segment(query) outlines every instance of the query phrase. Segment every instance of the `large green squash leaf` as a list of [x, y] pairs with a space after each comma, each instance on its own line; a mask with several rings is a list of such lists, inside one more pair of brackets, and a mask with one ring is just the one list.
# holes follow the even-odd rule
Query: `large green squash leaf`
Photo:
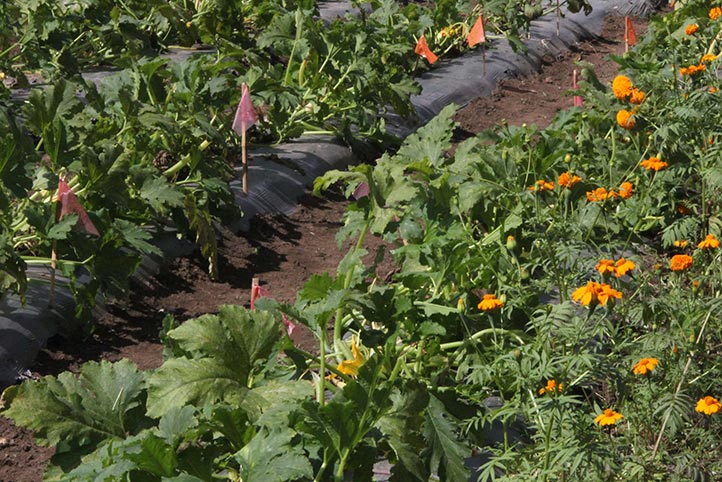
[[53, 446], [60, 444], [71, 447], [96, 446], [109, 439], [121, 439], [140, 430], [147, 420], [143, 415], [143, 393], [145, 385], [145, 375], [137, 369], [133, 363], [126, 359], [115, 363], [105, 361], [85, 363], [78, 376], [69, 372], [62, 373], [56, 377], [48, 376], [36, 381], [30, 381], [5, 391], [4, 396], [8, 407], [3, 414], [17, 423], [34, 431], [36, 440], [40, 445]]
[[465, 446], [458, 441], [451, 418], [441, 401], [432, 395], [425, 412], [426, 418], [423, 431], [427, 444], [431, 471], [437, 471], [443, 480], [456, 481], [464, 481], [469, 480], [469, 472], [464, 463], [464, 457], [470, 453]]
[[222, 401], [230, 403], [241, 403], [249, 393], [249, 378], [254, 371], [262, 369], [262, 364], [271, 354], [275, 344], [281, 339], [281, 326], [270, 313], [261, 311], [250, 312], [241, 306], [222, 306], [218, 315], [206, 315], [190, 320], [166, 334], [187, 356], [167, 360], [150, 378], [148, 394], [148, 415], [155, 417], [161, 416], [171, 409], [189, 404], [200, 405]]
[[297, 436], [296, 432], [289, 428], [278, 428], [260, 432], [242, 449], [235, 455], [235, 459], [239, 463], [241, 480], [245, 482], [280, 482], [305, 478], [310, 480], [313, 476], [313, 471], [308, 457], [304, 452], [301, 446], [293, 443], [293, 438]]

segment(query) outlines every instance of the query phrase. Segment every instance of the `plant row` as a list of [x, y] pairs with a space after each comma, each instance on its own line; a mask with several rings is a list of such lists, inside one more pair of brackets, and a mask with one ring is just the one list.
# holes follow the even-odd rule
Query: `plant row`
[[[126, 291], [127, 281], [144, 255], [156, 252], [151, 236], [170, 225], [179, 235], [194, 240], [207, 260], [211, 277], [216, 275], [214, 224], [240, 215], [228, 185], [240, 146], [230, 121], [244, 82], [251, 87], [260, 123], [249, 132], [252, 142], [271, 142], [296, 137], [305, 132], [334, 133], [353, 146], [363, 142], [395, 142], [386, 134], [382, 115], [389, 106], [406, 118], [414, 117], [409, 97], [419, 91], [412, 75], [426, 68], [414, 51], [415, 36], [428, 32], [432, 48], [459, 53], [470, 23], [482, 13], [487, 16], [490, 30], [516, 36], [535, 14], [508, 17], [502, 5], [493, 2], [473, 10], [469, 4], [446, 1], [433, 6], [400, 5], [391, 0], [371, 2], [372, 9], [329, 22], [319, 19], [316, 2], [115, 1], [59, 2], [5, 2], [0, 8], [0, 70], [8, 86], [29, 87], [28, 75], [49, 84], [31, 88], [21, 107], [6, 84], [0, 85], [0, 135], [4, 146], [0, 174], [1, 229], [0, 248], [0, 289], [25, 294], [27, 264], [53, 264], [69, 277], [77, 300], [79, 317], [85, 319], [99, 292], [115, 296]], [[172, 45], [189, 47], [201, 41], [215, 49], [180, 61], [158, 56]], [[59, 199], [60, 182], [65, 182], [74, 201]], [[83, 70], [108, 69], [96, 83]], [[80, 272], [90, 275], [90, 283], [79, 285], [74, 278]], [[557, 13], [566, 6], [577, 10], [588, 5], [559, 3]], [[85, 212], [94, 229], [77, 229], [88, 225]]]
[[[338, 238], [356, 241], [334, 274], [314, 275], [290, 306], [261, 298], [251, 311], [233, 305], [179, 325], [171, 316], [164, 321], [165, 362], [156, 370], [140, 372], [129, 362], [85, 364], [78, 376], [66, 373], [6, 389], [4, 415], [36, 431], [37, 441], [57, 448], [46, 480], [145, 480], [200, 481], [218, 477], [234, 480], [372, 480], [374, 464], [384, 458], [392, 463], [391, 480], [693, 481], [718, 479], [722, 468], [714, 450], [722, 416], [720, 260], [722, 168], [717, 43], [722, 34], [722, 8], [691, 0], [671, 13], [653, 19], [636, 48], [618, 59], [622, 71], [610, 86], [599, 83], [591, 66], [583, 66], [582, 106], [561, 112], [548, 128], [502, 127], [460, 143], [452, 153], [453, 105], [407, 140], [396, 153], [383, 155], [376, 163], [328, 173], [315, 182], [319, 191], [340, 181], [352, 201]], [[319, 344], [312, 354], [294, 345], [289, 334], [310, 329]], [[387, 255], [397, 267], [389, 280], [378, 278], [375, 266]], [[374, 234], [388, 242], [378, 253], [366, 253], [363, 240]]]

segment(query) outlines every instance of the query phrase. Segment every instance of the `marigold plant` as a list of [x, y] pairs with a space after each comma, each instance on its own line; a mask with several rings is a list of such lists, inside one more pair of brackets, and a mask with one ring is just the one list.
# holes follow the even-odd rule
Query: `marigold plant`
[[706, 396], [699, 400], [695, 408], [696, 411], [707, 415], [711, 415], [717, 413], [722, 409], [722, 405], [719, 400], [714, 397], [710, 396]]
[[624, 181], [620, 186], [618, 194], [620, 198], [626, 199], [630, 198], [632, 196], [633, 192], [633, 184], [630, 182]]
[[562, 392], [563, 388], [563, 383], [558, 384], [553, 378], [547, 381], [546, 386], [539, 389], [538, 391], [539, 395], [543, 395], [546, 393]]
[[708, 15], [711, 20], [716, 20], [722, 16], [722, 8], [718, 7], [714, 7], [709, 10], [709, 11]]
[[646, 94], [642, 91], [636, 88], [633, 88], [629, 98], [629, 102], [632, 104], [638, 105], [642, 103], [645, 99], [646, 98]]
[[704, 240], [703, 240], [696, 246], [700, 249], [714, 249], [719, 248], [720, 244], [719, 240], [712, 234], [707, 234]]
[[679, 254], [672, 256], [670, 263], [670, 269], [673, 271], [683, 271], [691, 267], [693, 263], [693, 258], [685, 254]]
[[627, 76], [621, 75], [617, 75], [614, 79], [612, 83], [612, 89], [614, 94], [616, 98], [620, 100], [624, 100], [628, 98], [632, 93], [632, 82]]
[[648, 170], [659, 171], [667, 167], [668, 163], [662, 160], [658, 157], [651, 157], [640, 162], [641, 166]]
[[638, 363], [633, 366], [632, 370], [635, 375], [644, 375], [652, 372], [659, 363], [659, 359], [651, 357], [649, 358], [642, 358]]
[[634, 128], [636, 124], [636, 122], [633, 116], [633, 112], [623, 109], [617, 112], [616, 117], [617, 122], [621, 127], [625, 129], [630, 130]]
[[615, 425], [617, 421], [622, 419], [625, 417], [620, 413], [615, 411], [609, 408], [607, 408], [593, 420], [601, 427]]
[[691, 35], [695, 34], [698, 30], [698, 25], [694, 24], [689, 24], [685, 29], [685, 34], [687, 35]]
[[554, 189], [554, 183], [550, 181], [538, 180], [533, 186], [528, 187], [528, 190], [533, 191], [541, 192], [546, 191], [550, 191]]
[[676, 247], [680, 248], [684, 248], [688, 245], [688, 241], [686, 240], [675, 240], [673, 244]]
[[495, 294], [485, 294], [482, 300], [478, 304], [478, 309], [485, 311], [492, 311], [497, 309], [503, 307], [504, 303], [497, 298]]
[[572, 300], [579, 302], [584, 306], [593, 305], [597, 303], [604, 307], [610, 299], [621, 299], [623, 294], [619, 291], [614, 289], [609, 285], [590, 281], [585, 285], [575, 290], [572, 294]]
[[560, 174], [558, 178], [558, 185], [564, 188], [570, 188], [582, 180], [580, 176], [574, 175], [569, 172], [565, 172]]

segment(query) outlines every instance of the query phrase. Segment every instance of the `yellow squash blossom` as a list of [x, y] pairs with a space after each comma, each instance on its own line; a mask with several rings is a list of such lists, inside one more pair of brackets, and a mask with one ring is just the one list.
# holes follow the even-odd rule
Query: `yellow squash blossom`
[[352, 376], [357, 376], [359, 368], [361, 367], [365, 361], [365, 358], [358, 348], [356, 344], [355, 339], [352, 338], [351, 347], [353, 355], [353, 360], [345, 360], [340, 363], [337, 368], [341, 373]]
[[648, 170], [659, 171], [663, 169], [668, 166], [668, 163], [664, 161], [657, 157], [651, 157], [647, 159], [640, 162], [640, 165]]
[[629, 111], [625, 109], [623, 109], [617, 112], [616, 119], [618, 124], [623, 128], [629, 130], [633, 129], [637, 123], [633, 117], [633, 112]]
[[708, 234], [705, 239], [698, 244], [698, 248], [703, 249], [714, 249], [719, 248], [720, 244], [719, 240], [712, 234]]
[[691, 267], [693, 263], [693, 258], [687, 255], [683, 254], [679, 254], [672, 256], [670, 263], [670, 269], [673, 271], [682, 271], [687, 269]]
[[485, 294], [482, 300], [478, 304], [478, 309], [485, 311], [492, 311], [497, 309], [503, 307], [503, 302], [496, 298], [495, 294]]
[[633, 366], [632, 370], [635, 375], [644, 375], [648, 373], [652, 372], [659, 363], [658, 359], [651, 357], [649, 358], [642, 358], [638, 363]]
[[538, 391], [539, 395], [543, 395], [545, 393], [550, 392], [548, 393], [561, 392], [563, 389], [563, 383], [558, 384], [553, 378], [547, 381], [546, 386], [539, 389]]
[[625, 417], [622, 414], [608, 408], [603, 411], [604, 412], [600, 414], [595, 418], [595, 422], [600, 426], [604, 426], [615, 425], [617, 421]]
[[715, 398], [711, 396], [706, 396], [699, 400], [696, 406], [695, 410], [698, 412], [704, 413], [709, 416], [718, 412], [722, 409], [722, 404]]
[[627, 77], [623, 75], [619, 75], [614, 78], [612, 84], [612, 88], [613, 92], [617, 99], [624, 100], [630, 96], [632, 92], [632, 81]]

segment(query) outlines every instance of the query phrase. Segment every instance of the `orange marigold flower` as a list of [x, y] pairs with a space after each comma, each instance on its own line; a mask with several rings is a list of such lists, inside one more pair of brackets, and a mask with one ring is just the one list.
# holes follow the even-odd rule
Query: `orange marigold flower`
[[598, 202], [606, 200], [610, 195], [605, 188], [601, 187], [597, 187], [594, 191], [587, 192], [586, 194], [588, 201], [593, 202]]
[[615, 274], [615, 264], [613, 260], [607, 259], [602, 259], [597, 263], [596, 268], [599, 273], [603, 275], [610, 274]]
[[549, 191], [554, 189], [554, 183], [550, 181], [541, 180], [537, 180], [535, 184], [529, 187], [528, 190], [533, 191], [541, 192], [545, 191]]
[[627, 77], [623, 75], [619, 75], [614, 78], [612, 84], [612, 88], [613, 92], [617, 99], [624, 100], [630, 96], [632, 92], [632, 81]]
[[658, 364], [659, 360], [655, 358], [642, 358], [638, 363], [633, 366], [632, 370], [635, 375], [644, 375], [653, 371]]
[[543, 394], [548, 392], [552, 393], [557, 392], [561, 392], [563, 389], [563, 383], [556, 384], [558, 383], [555, 380], [551, 379], [547, 381], [546, 386], [539, 389], [538, 391], [539, 395], [543, 395]]
[[615, 425], [617, 421], [622, 419], [625, 417], [621, 414], [611, 409], [607, 408], [604, 412], [600, 414], [596, 417], [594, 421], [600, 426]]
[[616, 115], [616, 119], [618, 123], [622, 128], [630, 130], [633, 129], [636, 123], [635, 119], [633, 117], [633, 113], [625, 109], [621, 109], [623, 110], [618, 111]]
[[569, 172], [565, 172], [560, 174], [558, 178], [558, 185], [565, 188], [570, 188], [582, 180], [578, 175], [573, 175]]
[[722, 17], [722, 8], [718, 7], [715, 7], [711, 8], [708, 14], [709, 18], [712, 20], [717, 20], [721, 15]]
[[501, 300], [497, 299], [495, 294], [485, 294], [482, 300], [478, 304], [478, 309], [485, 311], [492, 311], [502, 307], [504, 303]]
[[714, 249], [719, 248], [720, 244], [719, 240], [712, 234], [708, 234], [705, 239], [698, 244], [698, 248], [703, 249]]
[[627, 199], [631, 197], [633, 192], [633, 184], [630, 182], [626, 182], [626, 181], [621, 184], [619, 191], [619, 196], [624, 199]]
[[684, 67], [680, 68], [680, 73], [682, 76], [686, 75], [693, 76], [701, 72], [706, 71], [706, 66], [703, 64], [699, 64], [697, 65], [691, 65], [687, 67]]
[[671, 257], [670, 263], [670, 269], [673, 271], [682, 271], [687, 269], [691, 267], [693, 263], [693, 258], [685, 254], [678, 254]]
[[678, 214], [685, 215], [690, 214], [692, 211], [682, 203], [678, 203], [676, 207], [676, 210]]
[[624, 258], [621, 258], [615, 262], [615, 271], [614, 273], [617, 278], [621, 277], [625, 275], [630, 271], [636, 268], [636, 264], [632, 261]]
[[698, 412], [704, 413], [709, 416], [718, 412], [722, 409], [722, 404], [715, 398], [711, 396], [706, 396], [699, 400], [696, 406], [695, 410]]
[[572, 293], [572, 299], [580, 303], [585, 306], [596, 303], [605, 306], [610, 298], [621, 299], [622, 293], [610, 287], [610, 285], [589, 281], [586, 285], [579, 288]]
[[701, 57], [700, 62], [703, 63], [708, 63], [713, 61], [717, 59], [718, 56], [717, 56], [713, 54], [705, 54]]
[[718, 91], [717, 87], [713, 86], [710, 86], [708, 90], [709, 93], [713, 94], [717, 92], [719, 92]]
[[688, 35], [692, 35], [698, 31], [698, 25], [694, 24], [689, 24], [685, 29], [685, 34]]
[[668, 166], [667, 162], [663, 161], [657, 157], [651, 157], [647, 159], [640, 162], [640, 165], [648, 170], [659, 171], [663, 169]]
[[686, 247], [688, 245], [688, 241], [686, 240], [675, 240], [673, 244], [675, 247], [682, 248]]
[[642, 103], [645, 99], [646, 98], [646, 94], [642, 91], [636, 88], [634, 88], [631, 93], [630, 96], [629, 102], [632, 104], [638, 105]]

